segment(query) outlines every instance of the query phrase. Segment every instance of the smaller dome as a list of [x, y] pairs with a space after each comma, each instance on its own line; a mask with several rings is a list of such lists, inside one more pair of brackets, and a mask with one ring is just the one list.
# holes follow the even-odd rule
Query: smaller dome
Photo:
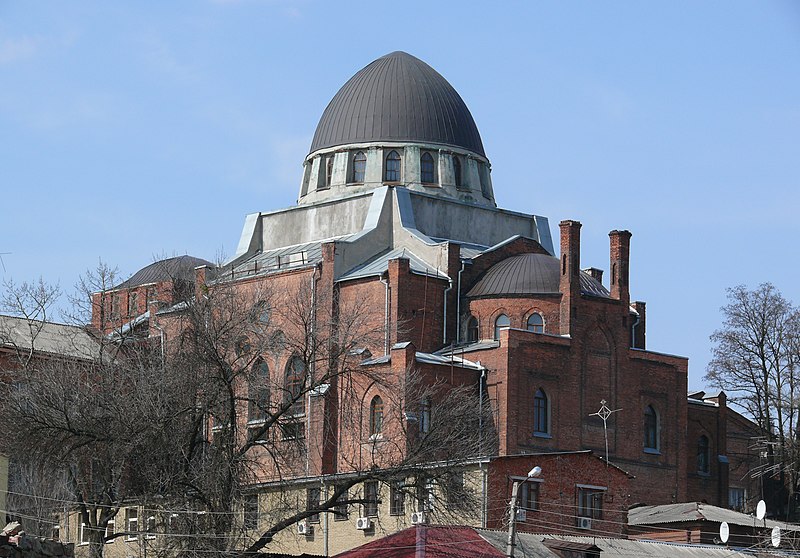
[[136, 272], [132, 277], [115, 287], [114, 290], [120, 289], [133, 288], [142, 285], [177, 279], [185, 281], [194, 282], [195, 278], [195, 268], [203, 265], [214, 266], [211, 262], [203, 259], [187, 255], [175, 257], [154, 262]]
[[[468, 297], [479, 297], [515, 295], [560, 294], [560, 267], [558, 258], [545, 254], [534, 254], [530, 253], [506, 258], [488, 269], [484, 275], [467, 294]], [[606, 298], [610, 296], [609, 291], [598, 281], [582, 270], [580, 276], [581, 290], [582, 294]]]

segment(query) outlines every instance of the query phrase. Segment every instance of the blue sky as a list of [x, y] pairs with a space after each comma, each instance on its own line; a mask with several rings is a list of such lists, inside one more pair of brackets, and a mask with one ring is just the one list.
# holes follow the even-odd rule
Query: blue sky
[[632, 298], [648, 301], [648, 348], [690, 356], [690, 388], [702, 389], [711, 332], [718, 327], [726, 287], [772, 281], [788, 298], [800, 304], [798, 237], [800, 138], [800, 4], [791, 1], [645, 2], [317, 2], [298, 0], [236, 0], [169, 2], [0, 2], [0, 250], [5, 264], [4, 279], [31, 280], [40, 276], [69, 290], [79, 275], [102, 258], [128, 275], [159, 257], [187, 253], [209, 259], [234, 253], [245, 214], [291, 206], [297, 197], [302, 161], [326, 103], [352, 74], [382, 54], [402, 49], [426, 61], [449, 80], [471, 108], [493, 167], [493, 181], [499, 207], [549, 216], [554, 236], [560, 219], [583, 221], [583, 265], [608, 269], [608, 231], [620, 227], [632, 230]]

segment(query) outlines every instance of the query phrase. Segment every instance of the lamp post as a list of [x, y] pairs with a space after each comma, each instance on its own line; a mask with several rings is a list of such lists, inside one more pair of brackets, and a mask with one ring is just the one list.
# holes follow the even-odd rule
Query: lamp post
[[536, 466], [528, 472], [527, 477], [524, 481], [514, 480], [512, 487], [512, 492], [509, 515], [509, 526], [507, 542], [506, 555], [509, 558], [513, 558], [515, 555], [514, 550], [516, 545], [515, 541], [516, 529], [517, 501], [519, 489], [522, 482], [527, 482], [527, 480], [541, 475], [542, 469], [538, 466]]

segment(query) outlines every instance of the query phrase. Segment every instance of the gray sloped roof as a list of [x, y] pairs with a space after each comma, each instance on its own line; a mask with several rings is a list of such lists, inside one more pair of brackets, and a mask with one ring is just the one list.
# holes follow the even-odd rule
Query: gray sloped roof
[[[559, 259], [546, 254], [530, 254], [513, 256], [505, 259], [492, 266], [467, 294], [467, 297], [488, 296], [542, 294], [559, 294], [560, 272]], [[608, 298], [611, 293], [598, 281], [581, 270], [580, 275], [581, 293], [593, 296]]]
[[194, 268], [204, 265], [213, 265], [210, 261], [188, 255], [185, 255], [157, 261], [139, 270], [129, 279], [113, 288], [116, 289], [122, 289], [131, 288], [142, 285], [175, 279], [194, 281], [195, 274]]
[[[516, 556], [522, 558], [554, 558], [558, 555], [545, 546], [545, 541], [552, 542], [561, 541], [594, 545], [600, 549], [600, 556], [604, 558], [612, 557], [701, 558], [751, 558], [752, 554], [738, 551], [728, 547], [669, 543], [665, 542], [634, 540], [614, 538], [589, 537], [523, 533], [517, 532]], [[505, 550], [508, 532], [482, 529], [475, 529], [478, 533], [497, 549]]]
[[405, 258], [409, 260], [409, 266], [411, 271], [419, 275], [425, 275], [447, 280], [448, 276], [443, 272], [430, 265], [420, 258], [405, 248], [398, 248], [383, 253], [370, 260], [365, 263], [354, 268], [341, 276], [338, 280], [343, 281], [372, 276], [380, 275], [388, 270], [389, 261], [400, 258]]
[[323, 113], [318, 125], [309, 152], [341, 145], [381, 141], [405, 141], [442, 144], [460, 147], [485, 156], [481, 139], [476, 125], [465, 103], [453, 87], [439, 73], [422, 61], [404, 52], [397, 51], [386, 55], [374, 61], [354, 75], [335, 95]]
[[81, 327], [51, 322], [46, 322], [5, 315], [0, 315], [0, 347], [6, 347], [23, 351], [33, 349], [38, 352], [59, 356], [82, 359], [92, 359], [98, 357], [100, 345], [96, 339]]
[[[747, 514], [724, 508], [698, 502], [681, 503], [638, 507], [628, 511], [628, 524], [633, 525], [649, 525], [684, 522], [707, 521], [715, 523], [726, 522], [731, 525], [754, 527], [755, 517]], [[776, 526], [783, 529], [798, 530], [796, 526], [770, 520], [766, 520], [766, 527], [771, 528]], [[760, 527], [764, 525], [764, 521], [758, 521]]]

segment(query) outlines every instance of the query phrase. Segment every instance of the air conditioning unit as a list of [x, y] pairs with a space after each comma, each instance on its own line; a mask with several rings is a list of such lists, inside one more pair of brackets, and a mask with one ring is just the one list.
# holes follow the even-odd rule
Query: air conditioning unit
[[368, 530], [372, 528], [372, 523], [370, 517], [359, 517], [356, 522], [356, 528], [359, 530]]
[[420, 511], [412, 513], [411, 518], [411, 524], [423, 524], [427, 523], [427, 518], [425, 512]]
[[302, 521], [297, 524], [297, 530], [298, 534], [307, 536], [312, 534], [313, 530], [313, 526], [309, 525], [307, 521]]
[[591, 518], [583, 517], [579, 517], [577, 527], [580, 529], [591, 529], [592, 527], [592, 522]]

